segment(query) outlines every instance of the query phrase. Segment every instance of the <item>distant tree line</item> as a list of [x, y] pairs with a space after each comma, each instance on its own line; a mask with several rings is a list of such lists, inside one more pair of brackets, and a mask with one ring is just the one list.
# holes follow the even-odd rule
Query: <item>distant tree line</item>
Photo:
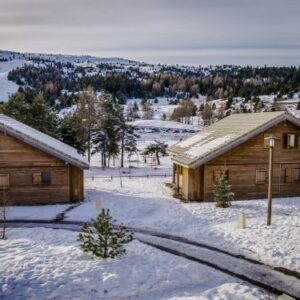
[[[75, 93], [91, 87], [97, 91], [103, 90], [109, 93], [121, 103], [125, 103], [126, 99], [134, 97], [143, 98], [151, 98], [162, 96], [184, 98], [193, 96], [197, 97], [199, 93], [213, 99], [227, 99], [235, 97], [242, 97], [249, 100], [253, 97], [272, 94], [290, 95], [300, 91], [300, 68], [294, 67], [261, 67], [219, 66], [212, 68], [201, 68], [193, 71], [178, 66], [162, 67], [160, 71], [152, 74], [142, 73], [132, 68], [125, 72], [115, 72], [110, 64], [98, 64], [99, 72], [95, 74], [90, 67], [75, 66], [69, 63], [52, 62], [44, 66], [26, 65], [9, 72], [8, 78], [18, 84], [32, 88], [36, 92], [43, 92], [45, 98], [51, 105], [66, 92]], [[109, 72], [101, 73], [102, 68]]]

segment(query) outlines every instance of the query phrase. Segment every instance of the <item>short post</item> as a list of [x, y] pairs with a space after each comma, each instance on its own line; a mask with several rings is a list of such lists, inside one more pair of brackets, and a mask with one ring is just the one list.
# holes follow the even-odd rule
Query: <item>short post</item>
[[100, 211], [103, 207], [103, 203], [102, 198], [98, 198], [97, 200], [96, 198], [96, 209]]
[[239, 212], [238, 215], [238, 228], [241, 229], [245, 229], [246, 227], [246, 217], [245, 213], [241, 212]]

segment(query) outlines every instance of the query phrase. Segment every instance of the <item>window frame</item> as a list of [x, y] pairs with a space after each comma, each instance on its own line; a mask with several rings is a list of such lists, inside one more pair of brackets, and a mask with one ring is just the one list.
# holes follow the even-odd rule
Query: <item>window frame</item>
[[[282, 134], [282, 138], [283, 142], [282, 144], [284, 149], [298, 149], [298, 142], [299, 136], [298, 132], [286, 132]], [[294, 136], [294, 146], [291, 146], [290, 143], [290, 137], [293, 136]]]
[[[32, 181], [33, 185], [47, 185], [51, 184], [51, 175], [50, 171], [43, 171], [41, 172], [34, 172], [32, 175]], [[44, 180], [45, 174], [48, 174], [49, 178], [49, 180], [47, 181]], [[35, 180], [36, 178], [40, 178], [36, 181]]]
[[[10, 174], [0, 174], [0, 177], [3, 177], [7, 179], [7, 185], [0, 185], [0, 190], [8, 190], [10, 187]], [[1, 183], [1, 179], [0, 181]]]
[[[257, 169], [256, 172], [256, 185], [263, 185], [267, 184], [267, 170], [265, 169]], [[264, 173], [264, 181], [262, 181], [258, 180], [258, 174], [260, 173]]]

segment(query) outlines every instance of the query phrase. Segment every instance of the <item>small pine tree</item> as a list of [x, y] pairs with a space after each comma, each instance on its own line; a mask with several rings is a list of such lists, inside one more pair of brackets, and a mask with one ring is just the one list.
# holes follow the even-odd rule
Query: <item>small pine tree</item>
[[226, 208], [231, 206], [231, 202], [233, 199], [234, 194], [231, 191], [231, 187], [228, 182], [227, 176], [227, 172], [225, 171], [223, 171], [220, 177], [219, 182], [215, 185], [214, 186], [214, 191], [213, 191], [216, 204], [216, 207]]
[[123, 244], [129, 243], [133, 238], [133, 233], [131, 232], [122, 224], [120, 226], [116, 226], [116, 222], [110, 215], [109, 210], [102, 209], [102, 212], [98, 215], [96, 219], [92, 219], [92, 228], [87, 224], [83, 225], [80, 233], [77, 240], [80, 242], [80, 248], [85, 252], [91, 252], [95, 256], [101, 258], [114, 258], [118, 256], [122, 255], [126, 253], [126, 249], [123, 248]]

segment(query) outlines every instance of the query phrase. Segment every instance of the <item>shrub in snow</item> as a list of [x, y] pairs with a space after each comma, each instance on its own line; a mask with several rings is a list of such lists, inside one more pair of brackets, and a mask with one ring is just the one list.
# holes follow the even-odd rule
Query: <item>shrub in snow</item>
[[214, 190], [213, 192], [216, 203], [216, 207], [226, 208], [230, 206], [231, 206], [231, 202], [233, 199], [234, 194], [231, 191], [231, 187], [228, 182], [228, 176], [226, 171], [223, 171], [220, 177], [219, 182], [215, 185], [214, 186]]
[[92, 224], [91, 228], [87, 223], [83, 225], [80, 233], [77, 240], [80, 242], [81, 249], [85, 252], [91, 252], [95, 256], [101, 258], [114, 258], [127, 252], [123, 245], [132, 241], [133, 237], [133, 233], [131, 232], [122, 224], [117, 227], [116, 222], [110, 215], [109, 210], [102, 209], [102, 212], [98, 215], [96, 219], [92, 219]]

